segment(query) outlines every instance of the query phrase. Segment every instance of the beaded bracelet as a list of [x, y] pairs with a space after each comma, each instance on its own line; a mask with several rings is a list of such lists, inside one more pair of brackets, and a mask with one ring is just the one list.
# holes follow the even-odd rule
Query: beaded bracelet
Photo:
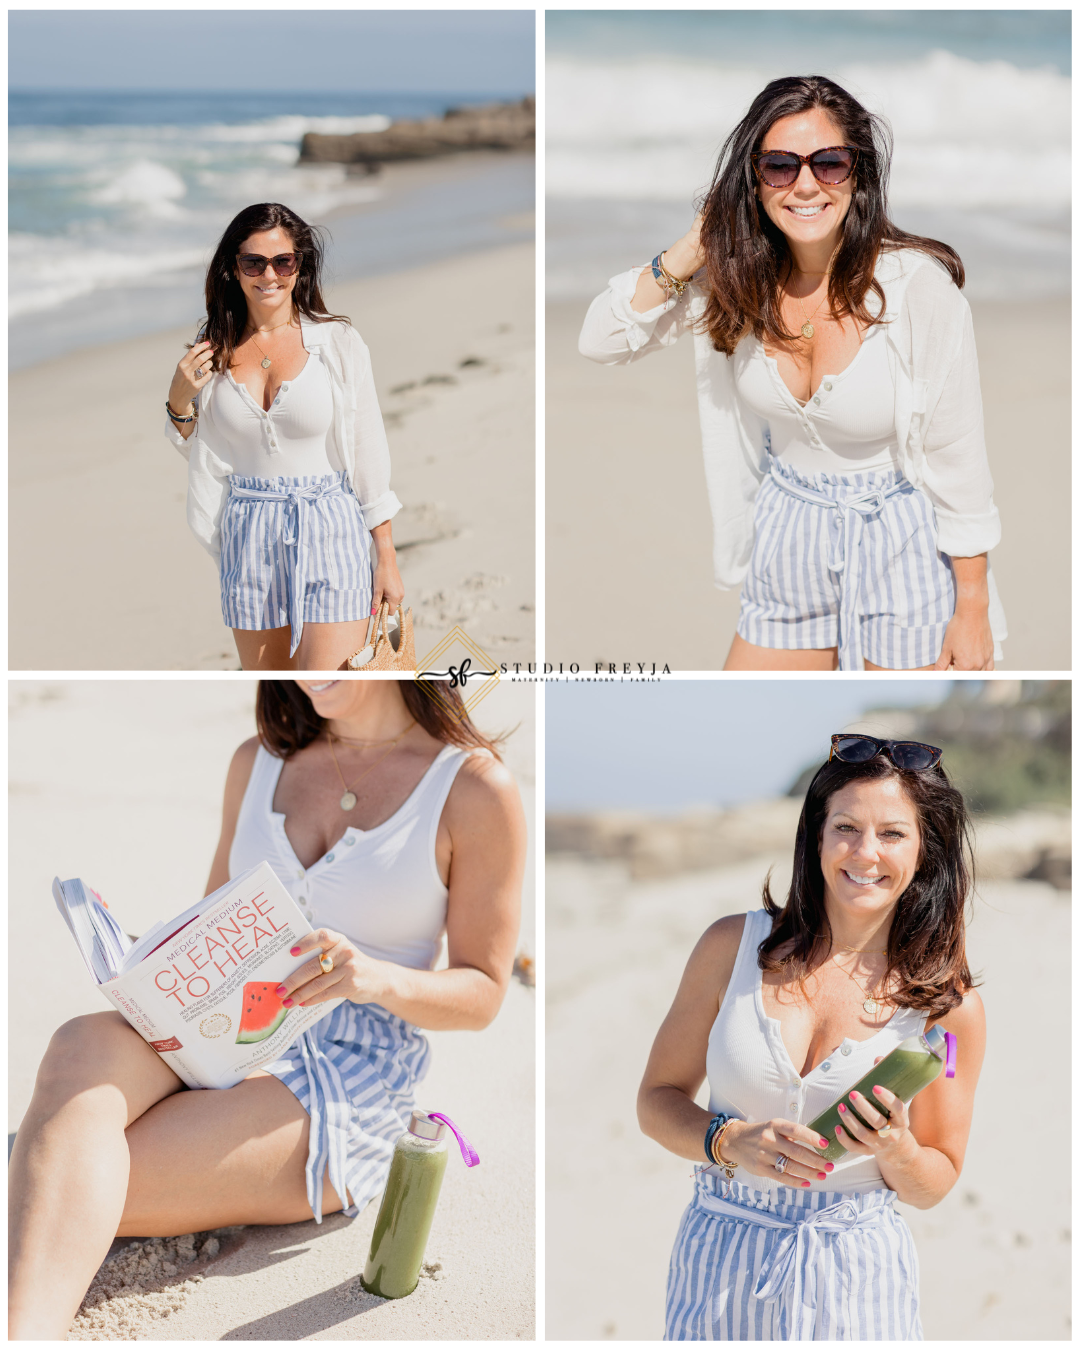
[[668, 294], [673, 289], [677, 297], [681, 298], [689, 282], [689, 278], [685, 279], [676, 278], [667, 270], [662, 261], [666, 250], [656, 256], [651, 263], [651, 268], [654, 279]]
[[174, 413], [167, 398], [166, 405], [167, 414], [174, 423], [179, 424], [187, 424], [197, 420], [197, 411], [193, 411], [188, 417], [182, 417]]

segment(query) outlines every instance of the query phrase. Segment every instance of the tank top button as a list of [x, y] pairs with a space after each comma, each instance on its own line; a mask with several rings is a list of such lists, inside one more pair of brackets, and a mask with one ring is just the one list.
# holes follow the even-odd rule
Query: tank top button
[[794, 1102], [789, 1104], [789, 1109], [792, 1114], [797, 1114], [798, 1108], [798, 1104]]
[[831, 382], [825, 382], [823, 386], [826, 392], [831, 392], [833, 386]]
[[821, 1068], [827, 1072], [831, 1067], [830, 1061], [826, 1061], [822, 1063]]
[[851, 1047], [846, 1045], [841, 1048], [841, 1053], [845, 1056], [851, 1055]]
[[331, 853], [327, 854], [326, 859], [327, 863], [331, 863], [334, 861], [335, 855], [332, 851]]
[[355, 842], [354, 836], [348, 835], [350, 836], [346, 836], [345, 841], [346, 846], [352, 846]]

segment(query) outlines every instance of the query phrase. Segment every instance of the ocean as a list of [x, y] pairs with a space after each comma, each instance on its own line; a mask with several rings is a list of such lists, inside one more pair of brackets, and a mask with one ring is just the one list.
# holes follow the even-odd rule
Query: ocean
[[327, 280], [347, 280], [527, 237], [529, 231], [511, 218], [533, 210], [535, 178], [532, 164], [519, 155], [498, 163], [486, 157], [407, 191], [388, 194], [379, 176], [350, 176], [342, 165], [297, 166], [299, 146], [304, 132], [343, 133], [381, 129], [397, 118], [440, 115], [450, 106], [487, 99], [444, 95], [270, 94], [43, 92], [13, 90], [9, 97], [9, 366], [17, 368], [73, 349], [183, 324], [199, 317], [204, 268], [226, 222], [250, 202], [279, 200], [328, 229]]
[[967, 295], [983, 299], [1067, 296], [1070, 288], [1071, 36], [1069, 11], [716, 11], [548, 11], [546, 26], [547, 151], [546, 156], [547, 285], [549, 298], [582, 298], [597, 293], [610, 275], [651, 257], [690, 226], [695, 202], [710, 181], [720, 145], [764, 84], [777, 76], [799, 72], [828, 74], [889, 123], [894, 137], [889, 213], [902, 228], [943, 239], [959, 250], [968, 272]]

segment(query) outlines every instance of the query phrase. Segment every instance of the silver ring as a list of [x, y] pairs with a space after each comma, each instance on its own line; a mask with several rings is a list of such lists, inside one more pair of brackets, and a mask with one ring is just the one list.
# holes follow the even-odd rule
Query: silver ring
[[778, 1155], [774, 1165], [774, 1170], [778, 1173], [783, 1174], [790, 1159], [782, 1153]]
[[876, 1132], [880, 1138], [886, 1138], [890, 1136], [892, 1132], [892, 1127], [890, 1123]]
[[201, 378], [203, 374], [202, 368], [197, 368], [194, 372], [196, 378]]

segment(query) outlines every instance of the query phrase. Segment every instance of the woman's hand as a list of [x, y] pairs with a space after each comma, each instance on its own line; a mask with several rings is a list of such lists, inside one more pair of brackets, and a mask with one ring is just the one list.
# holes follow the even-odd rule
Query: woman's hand
[[939, 656], [934, 666], [935, 670], [994, 670], [994, 642], [986, 609], [977, 610], [957, 610], [947, 626]]
[[399, 574], [391, 533], [391, 523], [387, 521], [371, 531], [376, 545], [377, 560], [373, 575], [372, 615], [376, 615], [384, 597], [389, 603], [389, 614], [394, 616], [404, 596], [404, 587]]
[[[753, 1174], [780, 1180], [784, 1184], [808, 1186], [811, 1180], [825, 1180], [835, 1165], [824, 1161], [814, 1147], [826, 1147], [828, 1142], [804, 1125], [779, 1118], [764, 1122], [734, 1122], [726, 1128], [719, 1149], [721, 1157], [738, 1165]], [[775, 1164], [781, 1153], [789, 1159], [782, 1174], [776, 1173]]]
[[[867, 1128], [843, 1102], [838, 1108], [845, 1125], [835, 1127], [836, 1138], [848, 1152], [877, 1157], [880, 1163], [888, 1165], [889, 1161], [909, 1157], [913, 1146], [920, 1147], [910, 1131], [910, 1125], [906, 1104], [885, 1087], [875, 1086], [872, 1090], [873, 1102], [869, 1101], [860, 1093], [854, 1091], [848, 1094], [850, 1104], [871, 1128]], [[877, 1132], [887, 1126], [890, 1131], [884, 1138]], [[850, 1138], [845, 1129], [855, 1138]]]
[[[690, 278], [705, 264], [700, 238], [703, 216], [699, 212], [687, 233], [670, 247], [663, 251], [663, 264], [666, 270], [681, 281]], [[645, 312], [665, 302], [668, 297], [668, 290], [657, 282], [652, 273], [651, 268], [647, 266], [640, 274], [630, 307], [636, 312]]]
[[214, 351], [209, 342], [205, 341], [195, 344], [179, 362], [170, 385], [168, 401], [173, 412], [182, 417], [188, 415], [191, 404], [199, 390], [211, 379], [214, 373], [211, 363]]
[[[386, 965], [364, 955], [343, 936], [331, 930], [319, 929], [303, 937], [290, 951], [290, 955], [298, 956], [314, 952], [314, 959], [299, 967], [278, 986], [276, 992], [286, 1007], [307, 1006], [343, 997], [357, 1003], [379, 1002], [387, 993]], [[333, 960], [333, 970], [328, 974], [322, 973], [319, 957], [323, 952]]]

